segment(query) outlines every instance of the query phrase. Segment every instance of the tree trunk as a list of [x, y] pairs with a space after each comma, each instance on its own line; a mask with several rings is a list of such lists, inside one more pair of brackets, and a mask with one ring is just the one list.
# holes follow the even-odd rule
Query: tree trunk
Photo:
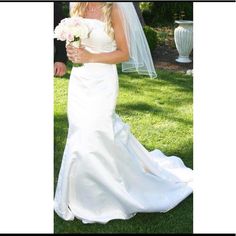
[[141, 3], [139, 2], [133, 2], [135, 8], [140, 21], [142, 26], [145, 26], [145, 22], [143, 17], [142, 14], [139, 4]]

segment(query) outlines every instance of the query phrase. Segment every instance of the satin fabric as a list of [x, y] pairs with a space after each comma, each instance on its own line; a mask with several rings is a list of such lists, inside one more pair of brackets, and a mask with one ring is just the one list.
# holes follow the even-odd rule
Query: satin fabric
[[[68, 116], [69, 126], [67, 139], [58, 179], [54, 201], [56, 213], [64, 220], [80, 219], [84, 223], [106, 223], [113, 219], [128, 219], [132, 217], [138, 212], [168, 212], [193, 192], [193, 170], [185, 166], [183, 162], [179, 157], [173, 156], [169, 157], [164, 155], [160, 150], [156, 149], [150, 152], [137, 140], [131, 132], [128, 124], [124, 123], [115, 110], [118, 93], [119, 83], [116, 65], [97, 63], [87, 63], [80, 67], [73, 67], [70, 78], [68, 92]], [[116, 44], [107, 34], [105, 30], [105, 24], [99, 20], [83, 18], [84, 23], [90, 27], [91, 31], [90, 38], [82, 41], [83, 46], [88, 50], [94, 53], [116, 51]]]

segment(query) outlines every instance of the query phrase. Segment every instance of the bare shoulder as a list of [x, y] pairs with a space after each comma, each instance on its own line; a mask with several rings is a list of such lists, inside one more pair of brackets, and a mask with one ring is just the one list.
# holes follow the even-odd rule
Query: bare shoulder
[[120, 25], [122, 21], [122, 17], [119, 7], [118, 8], [117, 4], [114, 3], [112, 7], [111, 18], [112, 18], [112, 22], [113, 26]]

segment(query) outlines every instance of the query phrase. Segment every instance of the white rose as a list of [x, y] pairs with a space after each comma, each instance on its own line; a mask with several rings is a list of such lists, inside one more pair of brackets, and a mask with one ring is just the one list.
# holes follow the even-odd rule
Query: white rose
[[89, 30], [87, 26], [83, 25], [81, 25], [80, 28], [80, 38], [83, 39], [89, 38], [88, 37]]
[[71, 28], [71, 33], [76, 37], [80, 37], [81, 32], [81, 28], [77, 26], [76, 28], [75, 26]]

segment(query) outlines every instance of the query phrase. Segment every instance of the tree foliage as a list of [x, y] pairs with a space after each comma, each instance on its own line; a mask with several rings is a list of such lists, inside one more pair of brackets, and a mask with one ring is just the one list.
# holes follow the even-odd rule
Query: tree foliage
[[191, 2], [161, 2], [157, 1], [155, 2], [142, 2], [140, 3], [140, 7], [142, 11], [145, 22], [148, 25], [154, 26], [155, 27], [163, 25], [168, 25], [173, 24], [175, 20], [180, 19], [192, 20], [193, 18], [193, 3]]

